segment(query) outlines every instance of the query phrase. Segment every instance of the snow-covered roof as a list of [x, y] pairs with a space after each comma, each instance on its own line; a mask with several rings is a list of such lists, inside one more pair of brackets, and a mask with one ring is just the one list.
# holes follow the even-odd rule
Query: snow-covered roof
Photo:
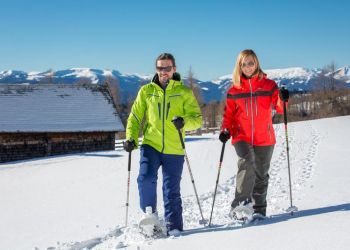
[[108, 131], [124, 131], [124, 127], [111, 99], [107, 89], [99, 85], [79, 85], [47, 84], [43, 85], [35, 84], [28, 85], [4, 84], [0, 86], [0, 132], [75, 132]]

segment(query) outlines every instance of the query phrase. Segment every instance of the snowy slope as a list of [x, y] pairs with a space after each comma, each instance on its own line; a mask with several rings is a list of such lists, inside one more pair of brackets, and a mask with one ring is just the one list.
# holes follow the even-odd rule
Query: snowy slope
[[[142, 217], [138, 207], [138, 197], [136, 183], [139, 155], [139, 150], [133, 151], [132, 158], [131, 185], [128, 233], [123, 235], [118, 229], [124, 225], [125, 211], [127, 167], [127, 153], [119, 151], [87, 153], [17, 162], [0, 165], [0, 249], [114, 249], [121, 240], [129, 244], [128, 249], [251, 249], [348, 249], [350, 242], [349, 234], [350, 208], [350, 171], [347, 164], [350, 160], [349, 134], [350, 116], [335, 118], [293, 123], [289, 123], [290, 152], [294, 205], [298, 206], [299, 212], [292, 216], [284, 211], [289, 207], [289, 195], [284, 130], [282, 124], [276, 125], [277, 142], [271, 165], [268, 198], [268, 214], [272, 218], [255, 226], [240, 227], [226, 225], [230, 222], [227, 216], [235, 185], [236, 163], [237, 158], [231, 145], [227, 145], [222, 168], [212, 223], [221, 227], [205, 228], [197, 223], [200, 218], [188, 172], [185, 165], [182, 187], [185, 232], [181, 237], [153, 240], [145, 240], [131, 228]], [[186, 148], [205, 217], [209, 218], [221, 146], [215, 134], [187, 137]], [[159, 214], [163, 215], [161, 191], [159, 184]]]

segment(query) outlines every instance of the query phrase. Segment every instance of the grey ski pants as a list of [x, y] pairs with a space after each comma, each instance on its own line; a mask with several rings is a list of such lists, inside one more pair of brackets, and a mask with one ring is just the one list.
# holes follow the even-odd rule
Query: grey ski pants
[[261, 210], [265, 212], [267, 204], [266, 200], [268, 185], [269, 175], [268, 173], [274, 148], [274, 145], [268, 146], [253, 146], [248, 143], [243, 141], [239, 141], [233, 145], [239, 158], [238, 163], [238, 170], [236, 180], [236, 184], [235, 197], [231, 205], [232, 207], [236, 207], [240, 203], [247, 200], [252, 200], [253, 204], [255, 210]]

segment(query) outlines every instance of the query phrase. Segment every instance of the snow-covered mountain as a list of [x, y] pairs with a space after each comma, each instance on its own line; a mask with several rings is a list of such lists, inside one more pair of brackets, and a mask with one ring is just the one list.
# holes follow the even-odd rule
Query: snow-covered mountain
[[348, 66], [344, 67], [343, 67], [335, 71], [333, 75], [334, 78], [337, 79], [344, 81], [349, 84], [350, 84], [350, 67]]
[[133, 74], [123, 74], [116, 70], [105, 70], [85, 68], [73, 68], [70, 69], [54, 71], [36, 72], [28, 72], [12, 70], [0, 71], [0, 84], [33, 84], [44, 83], [67, 84], [84, 83], [101, 84], [105, 82], [107, 78], [115, 79], [118, 81], [121, 91], [122, 101], [125, 102], [130, 98], [132, 98], [136, 95], [138, 90], [141, 85], [150, 81], [152, 76]]
[[322, 73], [320, 69], [309, 69], [298, 67], [294, 67], [292, 68], [278, 69], [266, 70], [265, 73], [266, 73], [268, 78], [275, 80], [279, 84], [288, 86], [288, 89], [295, 90], [308, 90], [313, 87], [311, 87], [314, 80]]
[[[84, 68], [73, 68], [64, 70], [39, 72], [28, 72], [13, 70], [0, 71], [0, 84], [22, 84], [53, 83], [69, 84], [80, 83], [88, 83], [99, 84], [104, 83], [107, 78], [116, 79], [121, 89], [122, 101], [125, 102], [129, 99], [135, 97], [140, 86], [150, 81], [153, 75], [123, 74], [116, 70], [107, 70]], [[310, 69], [298, 67], [264, 70], [268, 77], [274, 80], [280, 85], [286, 85], [289, 90], [294, 91], [308, 91], [316, 86], [321, 77], [325, 77], [320, 69]], [[200, 87], [204, 101], [206, 102], [223, 100], [222, 99], [231, 83], [231, 75], [226, 75], [210, 81], [204, 81], [196, 79], [195, 81]], [[331, 74], [338, 83], [343, 83], [350, 87], [350, 69], [348, 65], [337, 70]], [[183, 76], [186, 83], [187, 78]]]

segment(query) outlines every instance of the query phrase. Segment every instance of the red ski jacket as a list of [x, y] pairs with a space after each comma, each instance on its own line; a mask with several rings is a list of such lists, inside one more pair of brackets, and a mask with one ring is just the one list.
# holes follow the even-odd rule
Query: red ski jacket
[[272, 80], [266, 78], [266, 74], [262, 77], [256, 76], [252, 78], [248, 79], [242, 76], [240, 86], [233, 86], [228, 90], [222, 125], [222, 130], [228, 129], [232, 138], [232, 144], [233, 144], [239, 141], [245, 141], [252, 145], [261, 146], [274, 145], [276, 142], [275, 134], [272, 123], [272, 108], [274, 108], [277, 113], [283, 113], [283, 102], [279, 96], [279, 90], [276, 83]]

